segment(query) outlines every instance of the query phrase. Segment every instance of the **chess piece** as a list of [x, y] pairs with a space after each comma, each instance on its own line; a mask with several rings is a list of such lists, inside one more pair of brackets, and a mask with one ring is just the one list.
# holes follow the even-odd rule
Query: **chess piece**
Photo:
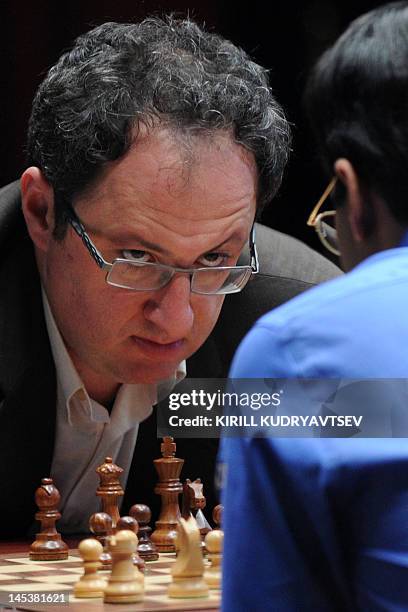
[[210, 589], [221, 589], [221, 571], [222, 551], [224, 534], [220, 529], [216, 529], [207, 533], [205, 540], [205, 545], [208, 552], [208, 559], [210, 563], [210, 567], [206, 568], [204, 575], [205, 580]]
[[223, 506], [222, 504], [219, 504], [213, 508], [212, 518], [218, 529], [220, 529], [222, 524], [222, 520]]
[[175, 457], [176, 447], [172, 437], [164, 437], [161, 446], [162, 457], [153, 461], [159, 476], [159, 481], [154, 490], [158, 494], [161, 496], [162, 503], [160, 515], [156, 524], [156, 528], [151, 537], [152, 542], [155, 544], [159, 552], [175, 552], [175, 542], [177, 535], [177, 525], [181, 515], [178, 502], [178, 496], [182, 492], [183, 488], [179, 479], [184, 460]]
[[151, 517], [151, 512], [149, 506], [142, 504], [134, 504], [129, 511], [129, 515], [136, 519], [138, 521], [139, 527], [138, 535], [139, 541], [137, 550], [140, 557], [145, 561], [154, 561], [159, 558], [159, 554], [155, 545], [151, 540], [150, 537], [152, 530], [149, 524]]
[[205, 536], [211, 529], [211, 527], [203, 514], [203, 510], [206, 505], [206, 499], [203, 493], [203, 484], [200, 478], [195, 479], [192, 483], [188, 478], [183, 486], [183, 503], [182, 508], [183, 510], [182, 515], [186, 520], [190, 514], [196, 519], [200, 532], [202, 540], [204, 540]]
[[78, 549], [80, 555], [83, 560], [84, 566], [84, 574], [74, 586], [74, 596], [78, 598], [92, 598], [103, 597], [104, 591], [107, 585], [107, 580], [98, 574], [98, 570], [101, 566], [100, 557], [103, 551], [102, 544], [93, 538], [88, 538], [80, 542]]
[[62, 517], [57, 508], [60, 501], [60, 495], [51, 478], [45, 478], [41, 480], [41, 486], [36, 490], [35, 497], [35, 501], [39, 509], [34, 518], [39, 521], [41, 525], [40, 530], [30, 548], [29, 556], [31, 560], [39, 560], [43, 561], [50, 560], [66, 560], [68, 557], [68, 547], [66, 543], [62, 541], [61, 535], [56, 530], [55, 523]]
[[109, 603], [134, 603], [142, 601], [144, 596], [144, 580], [143, 576], [133, 564], [132, 556], [137, 547], [137, 537], [134, 532], [127, 530], [121, 530], [111, 537], [109, 541], [109, 551], [112, 557], [112, 572], [109, 578], [107, 587], [104, 592], [104, 602]]
[[110, 515], [106, 513], [100, 512], [92, 515], [89, 520], [89, 526], [91, 533], [93, 533], [96, 539], [100, 542], [103, 547], [103, 550], [101, 554], [100, 559], [102, 566], [101, 570], [110, 570], [112, 565], [112, 560], [108, 548], [108, 541], [113, 532], [112, 527], [112, 519]]
[[184, 519], [187, 520], [192, 516], [191, 508], [193, 507], [194, 503], [194, 490], [190, 485], [191, 481], [187, 478], [183, 486], [182, 505], [181, 514]]
[[172, 598], [187, 598], [208, 597], [209, 593], [208, 587], [203, 578], [204, 570], [204, 563], [201, 548], [201, 537], [195, 520], [192, 516], [187, 520], [181, 517], [178, 527], [177, 538], [178, 557], [173, 566], [171, 571], [172, 575], [172, 581], [168, 589], [168, 596]]
[[[120, 518], [117, 524], [117, 531], [127, 529], [133, 531], [137, 536], [139, 527], [138, 523], [136, 519], [130, 516], [125, 516]], [[144, 561], [139, 555], [137, 549], [133, 556], [133, 564], [137, 567], [140, 572], [144, 573], [145, 569], [145, 565]]]
[[[197, 510], [205, 508], [206, 504], [206, 499], [203, 493], [203, 484], [200, 478], [195, 479], [197, 480], [191, 481], [188, 478], [185, 483], [193, 490], [194, 494], [193, 499], [194, 505], [192, 510]], [[193, 514], [194, 516], [194, 511]]]
[[112, 526], [114, 533], [116, 529], [116, 524], [120, 517], [118, 503], [119, 505], [118, 499], [124, 495], [124, 491], [118, 478], [123, 471], [123, 469], [113, 463], [112, 457], [105, 457], [105, 463], [99, 466], [96, 470], [100, 478], [100, 484], [96, 492], [97, 496], [101, 497], [102, 507], [102, 511], [108, 513], [112, 518]]

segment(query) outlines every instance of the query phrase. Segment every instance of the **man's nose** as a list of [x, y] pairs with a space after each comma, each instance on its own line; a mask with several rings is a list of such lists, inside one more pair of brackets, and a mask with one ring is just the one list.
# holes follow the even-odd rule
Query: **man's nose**
[[145, 304], [144, 313], [146, 319], [154, 323], [161, 331], [165, 333], [163, 340], [166, 342], [172, 342], [180, 339], [186, 336], [191, 330], [194, 320], [194, 315], [191, 303], [190, 276], [181, 274], [173, 277], [165, 287], [152, 293], [152, 295]]

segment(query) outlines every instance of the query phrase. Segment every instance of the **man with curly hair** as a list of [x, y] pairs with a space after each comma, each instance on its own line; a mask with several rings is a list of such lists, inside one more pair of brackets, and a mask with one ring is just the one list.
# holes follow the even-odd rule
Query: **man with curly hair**
[[[51, 474], [61, 492], [62, 532], [86, 532], [89, 515], [97, 510], [95, 468], [109, 455], [124, 469], [123, 482], [127, 484], [125, 507], [140, 500], [155, 507], [153, 459], [159, 454], [153, 408], [182, 376], [209, 377], [226, 376], [232, 354], [240, 339], [260, 314], [338, 271], [328, 262], [293, 239], [257, 226], [258, 259], [254, 231], [254, 217], [277, 192], [289, 153], [290, 135], [287, 121], [268, 84], [266, 71], [230, 42], [200, 29], [190, 20], [148, 18], [138, 24], [105, 23], [80, 37], [49, 71], [35, 96], [28, 130], [28, 165], [19, 182], [4, 188], [0, 194], [2, 312], [0, 386], [0, 437], [3, 496], [13, 502], [2, 506], [0, 524], [3, 535], [26, 532], [34, 519], [33, 493], [41, 478]], [[217, 501], [212, 487], [217, 440], [181, 440], [177, 452], [185, 458], [188, 475], [204, 479], [209, 506]], [[251, 276], [256, 279], [244, 293], [239, 293]]]

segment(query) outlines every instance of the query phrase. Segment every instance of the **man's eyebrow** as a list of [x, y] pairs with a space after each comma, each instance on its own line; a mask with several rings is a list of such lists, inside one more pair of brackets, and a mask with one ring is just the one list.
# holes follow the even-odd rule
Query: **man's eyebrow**
[[110, 241], [120, 245], [128, 245], [133, 244], [164, 255], [169, 257], [170, 253], [161, 246], [150, 241], [134, 233], [121, 232], [113, 235], [109, 237]]
[[206, 251], [207, 252], [215, 251], [222, 248], [228, 243], [237, 243], [244, 244], [245, 242], [245, 238], [242, 232], [235, 232], [230, 236], [217, 245], [211, 248], [210, 250]]
[[[159, 253], [170, 258], [170, 253], [160, 245], [154, 243], [140, 236], [133, 232], [119, 232], [107, 237], [113, 242], [117, 244], [126, 245], [133, 243], [139, 247], [140, 246], [152, 251]], [[205, 253], [215, 251], [221, 248], [228, 243], [243, 242], [243, 236], [242, 232], [236, 232], [217, 245], [205, 251]]]

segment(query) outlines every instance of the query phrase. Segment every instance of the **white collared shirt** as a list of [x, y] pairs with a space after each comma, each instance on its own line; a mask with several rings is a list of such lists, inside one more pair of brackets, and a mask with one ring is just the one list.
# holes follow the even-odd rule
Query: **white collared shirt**
[[51, 471], [51, 476], [61, 495], [60, 510], [62, 517], [57, 525], [59, 531], [66, 533], [88, 532], [89, 516], [101, 510], [100, 501], [96, 494], [99, 478], [95, 471], [108, 455], [123, 469], [121, 484], [125, 488], [136, 442], [139, 424], [152, 414], [153, 405], [162, 400], [171, 390], [178, 381], [185, 377], [186, 368], [185, 360], [180, 365], [172, 378], [158, 384], [122, 384], [118, 390], [110, 415], [107, 409], [89, 396], [68, 353], [51, 311], [47, 297], [43, 289], [43, 303], [46, 323], [56, 370], [57, 388], [56, 436]]

